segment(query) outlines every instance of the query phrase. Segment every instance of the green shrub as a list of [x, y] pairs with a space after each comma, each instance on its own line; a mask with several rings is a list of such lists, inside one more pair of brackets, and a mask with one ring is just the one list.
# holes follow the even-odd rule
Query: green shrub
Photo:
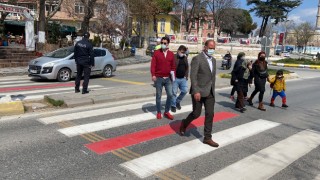
[[61, 36], [60, 25], [55, 22], [51, 23], [47, 25], [48, 33], [48, 43], [51, 44], [57, 44], [59, 39], [60, 39]]
[[46, 97], [46, 101], [56, 107], [62, 107], [60, 106], [64, 105], [64, 101], [62, 100], [55, 100], [48, 97]]
[[120, 42], [120, 46], [122, 50], [124, 46], [124, 43], [127, 48], [129, 45], [127, 41], [126, 43], [126, 41], [123, 37]]
[[97, 47], [99, 47], [101, 42], [100, 37], [98, 36], [94, 36], [94, 38], [92, 42], [93, 45]]
[[276, 63], [280, 63], [295, 64], [313, 65], [320, 65], [320, 61], [316, 61], [308, 59], [303, 58], [299, 59], [287, 58], [286, 59], [282, 59], [277, 61], [273, 61]]

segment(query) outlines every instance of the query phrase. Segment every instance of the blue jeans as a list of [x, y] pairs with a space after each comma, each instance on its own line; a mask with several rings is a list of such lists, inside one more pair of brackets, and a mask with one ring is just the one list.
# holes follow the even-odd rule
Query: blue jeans
[[[171, 105], [172, 107], [176, 107], [176, 104], [181, 102], [184, 97], [187, 93], [188, 89], [187, 79], [185, 78], [177, 78], [173, 83], [173, 96]], [[180, 94], [177, 98], [178, 89], [180, 89]]]
[[170, 78], [166, 78], [166, 79], [159, 77], [158, 76], [155, 83], [156, 87], [156, 106], [158, 114], [160, 111], [161, 113], [161, 102], [162, 90], [164, 86], [166, 91], [167, 97], [165, 108], [165, 112], [169, 112], [171, 103], [172, 95], [172, 83]]

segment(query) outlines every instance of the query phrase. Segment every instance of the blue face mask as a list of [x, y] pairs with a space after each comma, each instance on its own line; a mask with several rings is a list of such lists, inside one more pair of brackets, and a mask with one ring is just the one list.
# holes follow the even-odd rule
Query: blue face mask
[[167, 49], [167, 46], [163, 44], [161, 44], [161, 48], [164, 50]]
[[211, 56], [214, 54], [215, 50], [213, 49], [208, 49], [207, 52], [208, 55]]

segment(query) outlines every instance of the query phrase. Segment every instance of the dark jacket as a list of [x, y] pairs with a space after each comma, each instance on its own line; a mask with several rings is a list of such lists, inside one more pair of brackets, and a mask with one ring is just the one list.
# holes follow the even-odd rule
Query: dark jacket
[[[235, 86], [237, 91], [241, 90], [244, 92], [248, 92], [248, 86], [249, 82], [251, 85], [252, 81], [252, 77], [253, 75], [251, 69], [248, 73], [249, 76], [245, 78], [244, 76], [246, 71], [246, 70], [250, 70], [247, 68], [247, 63], [243, 62], [245, 61], [241, 59], [237, 59], [236, 64], [235, 62], [234, 68], [232, 72], [232, 79], [233, 83]], [[237, 79], [237, 83], [236, 81]]]
[[266, 79], [269, 75], [267, 70], [268, 70], [267, 64], [269, 64], [265, 61], [256, 60], [253, 64], [252, 67], [253, 74], [254, 78], [259, 79]]
[[190, 94], [194, 94], [199, 93], [201, 94], [201, 97], [206, 97], [210, 95], [211, 90], [215, 93], [216, 70], [216, 59], [212, 57], [212, 62], [213, 68], [212, 72], [211, 72], [208, 61], [207, 62], [207, 57], [204, 52], [203, 52], [193, 58], [191, 64], [190, 77], [191, 83]]
[[[186, 65], [186, 69], [185, 72], [186, 70], [185, 77], [188, 78], [189, 74], [189, 66], [187, 57], [186, 55], [183, 59]], [[180, 58], [179, 60], [178, 54], [177, 53], [174, 58], [175, 58], [176, 70], [178, 67]]]
[[77, 64], [84, 65], [88, 65], [93, 66], [95, 65], [94, 58], [94, 54], [93, 47], [89, 40], [85, 38], [83, 38], [83, 39], [79, 41], [75, 44], [74, 53], [74, 57]]

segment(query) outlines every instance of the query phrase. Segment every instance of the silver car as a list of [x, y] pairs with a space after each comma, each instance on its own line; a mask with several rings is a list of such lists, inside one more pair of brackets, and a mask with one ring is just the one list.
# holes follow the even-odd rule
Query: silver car
[[[45, 79], [56, 79], [61, 82], [65, 82], [70, 80], [72, 78], [76, 77], [77, 70], [75, 61], [74, 56], [74, 46], [70, 47], [62, 48], [56, 50], [36, 59], [30, 61], [28, 71], [30, 77]], [[111, 53], [107, 49], [103, 48], [94, 48], [94, 53], [95, 65], [91, 72], [91, 75], [102, 75], [105, 77], [111, 77], [114, 71], [116, 71], [116, 62]]]

